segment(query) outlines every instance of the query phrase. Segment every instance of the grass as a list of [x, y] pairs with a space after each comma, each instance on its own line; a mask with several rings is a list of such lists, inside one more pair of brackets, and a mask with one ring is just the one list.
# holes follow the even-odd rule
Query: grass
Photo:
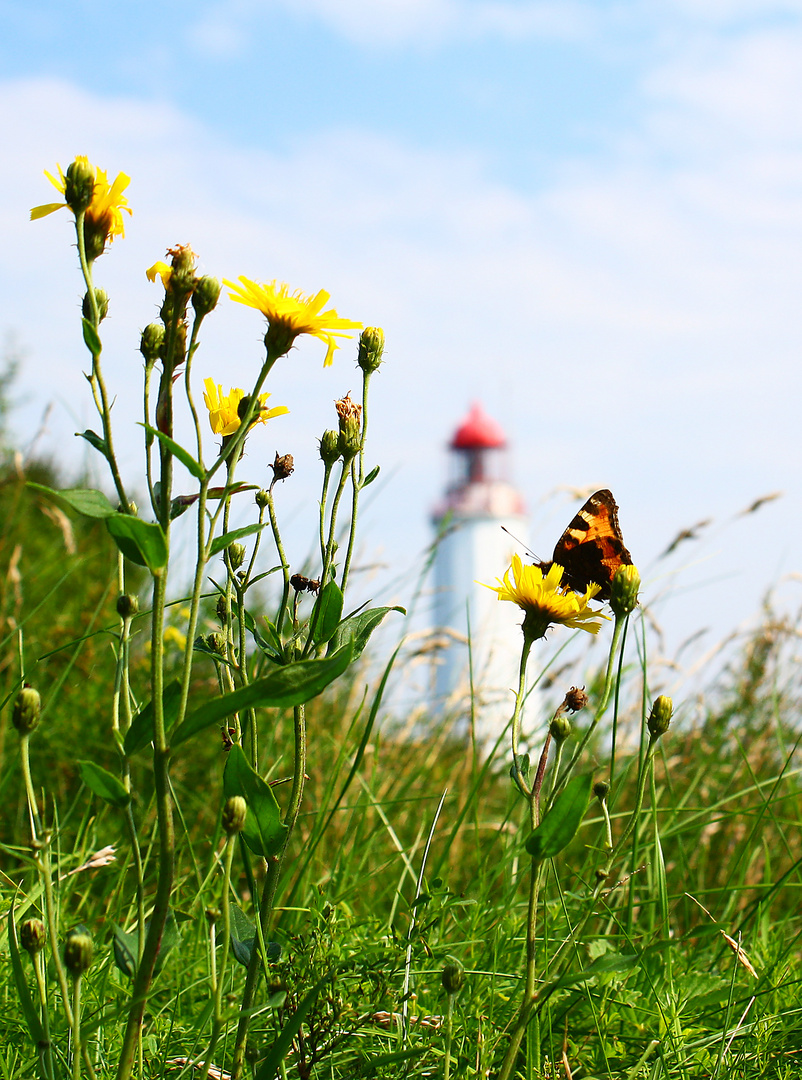
[[[602, 819], [595, 801], [573, 843], [546, 867], [538, 934], [543, 1001], [528, 1025], [514, 1075], [527, 1078], [794, 1077], [802, 1074], [801, 948], [802, 790], [799, 781], [799, 677], [792, 650], [796, 629], [767, 614], [764, 623], [686, 722], [673, 726], [660, 744], [643, 814], [630, 848], [590, 911], [587, 903], [601, 859]], [[279, 890], [271, 938], [281, 948], [259, 989], [246, 1058], [260, 1080], [274, 1075], [303, 1078], [496, 1076], [521, 992], [527, 897], [527, 809], [511, 784], [506, 743], [489, 759], [438, 721], [407, 731], [379, 704], [373, 662], [308, 707], [311, 752], [304, 808]], [[63, 877], [58, 888], [61, 932], [82, 923], [95, 939], [95, 960], [84, 980], [84, 1037], [98, 1076], [113, 1075], [130, 981], [115, 960], [136, 915], [122, 814], [83, 788], [74, 762], [80, 755], [111, 767], [106, 696], [115, 663], [103, 628], [114, 626], [116, 558], [102, 529], [45, 513], [13, 472], [0, 485], [0, 600], [4, 696], [15, 691], [21, 627], [27, 675], [43, 690], [45, 717], [32, 739], [34, 781], [59, 838], [54, 856], [64, 875], [108, 843], [117, 847], [117, 862]], [[226, 753], [213, 727], [176, 756], [172, 771], [179, 841], [176, 884], [159, 973], [145, 1019], [140, 1076], [179, 1076], [206, 1045], [210, 1020], [210, 940], [220, 946], [221, 777]], [[15, 902], [18, 922], [39, 902], [27, 839], [17, 741], [5, 708], [0, 725], [2, 815], [0, 861], [3, 913]], [[37, 1056], [18, 998], [4, 926], [0, 975], [0, 1078], [37, 1077]], [[635, 704], [617, 717], [620, 749], [611, 801], [614, 829], [620, 827], [633, 803], [641, 713]], [[282, 781], [292, 768], [292, 716], [266, 711], [259, 744], [263, 776]], [[157, 854], [152, 784], [144, 757], [135, 763], [141, 840], [147, 876]], [[48, 982], [55, 1065], [61, 1076], [71, 1073], [69, 1042], [55, 981]], [[259, 883], [236, 856], [231, 897], [247, 918]], [[211, 661], [200, 661], [192, 690], [199, 700], [216, 685]], [[465, 969], [461, 988], [450, 996], [443, 987], [443, 968], [456, 962]], [[215, 1051], [215, 1064], [227, 1069], [235, 1018]], [[239, 1001], [245, 968], [233, 962], [226, 991]], [[623, 699], [638, 701], [640, 671], [633, 671]], [[593, 747], [597, 764], [607, 763], [606, 738]], [[240, 921], [233, 934], [247, 948], [248, 923]], [[561, 981], [550, 977], [564, 955], [570, 962]], [[22, 953], [26, 983], [34, 993], [32, 966]], [[739, 941], [755, 970], [752, 975], [735, 950]], [[570, 932], [586, 918], [579, 942]], [[282, 804], [289, 785], [273, 788]]]

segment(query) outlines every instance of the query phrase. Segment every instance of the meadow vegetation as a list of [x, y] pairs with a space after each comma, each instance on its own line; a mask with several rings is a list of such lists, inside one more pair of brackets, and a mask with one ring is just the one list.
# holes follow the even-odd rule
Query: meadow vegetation
[[[87, 286], [83, 324], [101, 430], [83, 435], [109, 466], [108, 495], [64, 482], [51, 466], [9, 453], [0, 478], [0, 784], [5, 812], [0, 818], [0, 1077], [234, 1076], [319, 1078], [386, 1077], [608, 1078], [791, 1077], [802, 1075], [801, 840], [799, 623], [770, 612], [703, 695], [672, 707], [648, 661], [637, 571], [629, 567], [613, 581], [605, 665], [573, 671], [527, 702], [527, 691], [552, 656], [556, 637], [599, 628], [592, 592], [565, 591], [557, 575], [517, 566], [499, 594], [522, 608], [522, 679], [509, 727], [494, 747], [473, 744], [463, 718], [431, 714], [410, 725], [388, 705], [387, 687], [409, 661], [412, 645], [386, 655], [369, 639], [380, 622], [403, 619], [402, 609], [349, 609], [346, 599], [360, 493], [376, 475], [366, 464], [368, 385], [380, 369], [383, 334], [369, 328], [352, 344], [363, 376], [361, 397], [338, 401], [337, 427], [321, 436], [320, 565], [298, 572], [284, 552], [273, 490], [293, 464], [276, 456], [274, 485], [263, 491], [234, 477], [244, 439], [282, 414], [262, 399], [265, 378], [302, 332], [321, 338], [331, 354], [341, 330], [358, 329], [314, 298], [240, 279], [230, 294], [267, 318], [266, 355], [250, 393], [206, 386], [207, 423], [219, 441], [206, 459], [189, 379], [197, 327], [216, 305], [220, 285], [195, 275], [193, 254], [183, 247], [152, 272], [164, 295], [161, 323], [142, 334], [146, 378], [155, 380], [145, 431], [147, 509], [134, 506], [116, 466], [101, 360], [102, 296], [91, 269], [121, 227], [125, 187], [79, 159], [54, 181], [73, 215]], [[171, 528], [183, 513], [195, 514], [199, 561], [188, 589], [166, 590]], [[171, 420], [181, 389], [198, 437], [191, 451], [173, 441]], [[255, 525], [230, 529], [227, 510], [234, 499], [253, 500]], [[194, 480], [193, 491], [173, 486], [178, 462]], [[248, 591], [266, 573], [271, 589]]]

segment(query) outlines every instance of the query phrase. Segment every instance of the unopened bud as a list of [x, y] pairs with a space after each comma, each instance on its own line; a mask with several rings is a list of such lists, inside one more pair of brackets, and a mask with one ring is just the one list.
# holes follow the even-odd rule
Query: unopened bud
[[65, 201], [76, 216], [87, 209], [92, 202], [96, 177], [96, 171], [86, 157], [78, 156], [68, 167], [65, 174]]
[[288, 478], [294, 471], [294, 460], [291, 454], [280, 455], [276, 451], [274, 462], [268, 466], [273, 470], [274, 478], [274, 482]]
[[171, 273], [167, 290], [177, 297], [186, 298], [193, 293], [198, 281], [195, 275], [195, 264], [196, 256], [189, 245], [177, 245], [167, 250], [167, 254], [171, 257]]
[[131, 618], [139, 612], [139, 602], [137, 596], [130, 594], [121, 594], [118, 598], [116, 606], [117, 612], [122, 619], [127, 620]]
[[263, 489], [258, 491], [254, 497], [257, 505], [260, 509], [264, 509], [269, 505], [270, 497], [270, 493], [266, 490]]
[[556, 743], [562, 743], [571, 735], [572, 727], [569, 719], [561, 713], [553, 717], [549, 726], [549, 732]]
[[225, 595], [220, 595], [217, 601], [216, 612], [221, 625], [225, 626], [229, 620], [230, 610], [229, 601]]
[[20, 943], [25, 950], [32, 956], [39, 952], [44, 946], [46, 939], [46, 933], [44, 923], [39, 918], [32, 918], [24, 921], [20, 927]]
[[226, 645], [225, 638], [219, 633], [213, 632], [206, 636], [205, 641], [207, 648], [214, 653], [221, 656], [226, 656]]
[[601, 802], [605, 801], [609, 793], [610, 787], [606, 781], [597, 781], [593, 786], [593, 796]]
[[[98, 322], [100, 322], [108, 315], [109, 297], [105, 290], [96, 287], [94, 290], [95, 303], [98, 314]], [[92, 309], [91, 298], [88, 291], [84, 296], [82, 303], [82, 314], [89, 322], [93, 321], [94, 314]]]
[[165, 333], [164, 327], [160, 324], [156, 323], [150, 323], [142, 332], [140, 344], [140, 351], [145, 359], [147, 368], [151, 368], [160, 357], [163, 346]]
[[361, 369], [368, 373], [375, 372], [382, 362], [382, 358], [385, 342], [384, 332], [381, 328], [373, 327], [366, 327], [361, 334], [359, 341], [357, 362]]
[[669, 728], [673, 713], [673, 702], [671, 698], [665, 695], [659, 695], [654, 702], [647, 723], [649, 732], [653, 739], [659, 739]]
[[465, 973], [463, 965], [458, 961], [452, 958], [452, 962], [445, 964], [442, 970], [441, 979], [444, 988], [448, 994], [457, 994], [463, 985], [465, 978]]
[[616, 618], [621, 618], [631, 613], [638, 604], [638, 597], [641, 581], [639, 570], [633, 565], [627, 564], [619, 567], [614, 576], [611, 585], [610, 607]]
[[198, 315], [203, 317], [212, 311], [217, 306], [222, 286], [219, 280], [210, 276], [203, 276], [197, 280], [192, 297], [192, 305]]
[[247, 805], [244, 798], [240, 796], [232, 796], [227, 799], [224, 805], [222, 816], [222, 825], [224, 830], [228, 836], [232, 836], [242, 831], [244, 827], [247, 813]]
[[22, 735], [30, 734], [38, 726], [41, 708], [41, 701], [39, 692], [32, 687], [25, 685], [18, 694], [13, 707], [12, 722], [17, 731]]
[[88, 933], [77, 930], [71, 930], [67, 936], [64, 948], [64, 963], [68, 970], [74, 977], [78, 977], [88, 970], [93, 960], [94, 948], [92, 940]]
[[227, 549], [230, 566], [232, 570], [236, 570], [241, 567], [245, 559], [246, 549], [244, 545], [236, 542], [229, 545]]
[[319, 450], [322, 461], [326, 464], [330, 465], [335, 463], [340, 456], [338, 432], [331, 430], [326, 430], [321, 438]]

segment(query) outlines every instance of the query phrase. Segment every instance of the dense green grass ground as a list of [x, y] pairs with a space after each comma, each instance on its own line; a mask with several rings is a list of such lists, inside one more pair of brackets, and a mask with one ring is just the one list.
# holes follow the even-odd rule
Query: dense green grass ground
[[[309, 707], [311, 753], [305, 809], [280, 891], [274, 939], [282, 948], [264, 983], [252, 1029], [250, 1060], [257, 1067], [305, 1000], [310, 1006], [281, 1067], [289, 1077], [438, 1077], [444, 1072], [448, 1003], [441, 979], [443, 966], [457, 959], [465, 968], [464, 984], [453, 1000], [450, 1073], [455, 1076], [494, 1076], [521, 993], [527, 874], [525, 809], [510, 784], [507, 746], [489, 758], [444, 728], [401, 738], [391, 716], [365, 731], [376, 679], [367, 665], [343, 688]], [[802, 1016], [800, 916], [802, 789], [798, 776], [799, 670], [792, 650], [796, 629], [769, 616], [719, 683], [663, 739], [645, 809], [628, 858], [616, 869], [572, 953], [569, 977], [551, 993], [530, 1025], [517, 1068], [521, 1077], [743, 1077], [802, 1076]], [[18, 680], [20, 627], [27, 676], [42, 692], [46, 714], [32, 741], [34, 779], [57, 832], [62, 874], [108, 843], [117, 847], [117, 862], [62, 879], [59, 896], [62, 931], [83, 923], [96, 939], [96, 956], [85, 990], [86, 1031], [99, 1076], [113, 1076], [129, 982], [114, 963], [113, 929], [133, 924], [133, 888], [121, 815], [82, 788], [74, 765], [77, 756], [114, 768], [107, 703], [114, 662], [106, 627], [114, 627], [115, 555], [103, 530], [45, 508], [12, 471], [0, 484], [0, 665], [5, 697]], [[218, 910], [222, 741], [212, 728], [175, 759], [172, 775], [179, 816], [178, 883], [174, 895], [175, 929], [145, 1021], [143, 1076], [180, 1075], [178, 1059], [200, 1054], [209, 1031], [209, 915]], [[539, 968], [545, 984], [570, 928], [584, 916], [600, 859], [601, 820], [593, 806], [574, 842], [550, 867], [543, 895]], [[16, 732], [0, 713], [0, 887], [3, 919], [16, 894], [18, 919], [37, 897], [30, 862]], [[36, 1058], [11, 976], [4, 922], [0, 940], [0, 1078], [36, 1076]], [[270, 780], [286, 777], [291, 767], [291, 717], [264, 713], [260, 741], [263, 772]], [[156, 850], [147, 758], [137, 768], [137, 813], [147, 865], [152, 868]], [[632, 804], [637, 745], [630, 736], [617, 766], [613, 808], [615, 828]], [[69, 1076], [68, 1041], [51, 980], [53, 1034], [62, 1073]], [[211, 661], [200, 660], [194, 694], [217, 692]], [[236, 901], [249, 916], [252, 882], [238, 862]], [[232, 1002], [238, 999], [245, 969], [230, 965]], [[640, 712], [619, 716], [620, 732], [637, 732]], [[741, 963], [722, 933], [743, 946], [756, 974]], [[230, 1039], [214, 1055], [221, 1068], [229, 1065]], [[607, 760], [602, 738], [594, 760]]]

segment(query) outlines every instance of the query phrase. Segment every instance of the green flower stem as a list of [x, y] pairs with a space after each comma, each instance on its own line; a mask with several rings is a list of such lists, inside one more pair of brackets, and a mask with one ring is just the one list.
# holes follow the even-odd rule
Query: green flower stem
[[199, 345], [197, 338], [203, 317], [196, 313], [192, 326], [187, 352], [184, 383], [185, 393], [191, 412], [196, 437], [197, 457], [198, 464], [203, 468], [202, 448], [202, 436], [199, 418], [192, 393], [190, 376], [193, 357]]
[[[305, 706], [301, 705], [293, 709], [294, 723], [295, 749], [293, 781], [289, 804], [284, 820], [287, 832], [281, 850], [275, 860], [268, 864], [269, 870], [266, 878], [259, 910], [259, 920], [262, 936], [266, 938], [272, 916], [278, 882], [286, 855], [301, 808], [304, 790], [307, 754], [307, 739]], [[249, 1013], [261, 964], [261, 955], [254, 942], [240, 1008], [240, 1015], [235, 1042], [232, 1080], [241, 1080], [244, 1064], [244, 1053], [250, 1018]]]
[[267, 507], [270, 521], [271, 529], [281, 565], [283, 581], [282, 596], [276, 623], [276, 630], [280, 637], [288, 606], [290, 590], [290, 568], [283, 545], [278, 523], [272, 491], [272, 486], [268, 493]]
[[222, 902], [222, 911], [223, 933], [219, 968], [215, 973], [215, 959], [214, 936], [212, 936], [212, 990], [214, 998], [214, 1011], [210, 1041], [200, 1073], [201, 1078], [207, 1076], [219, 1038], [225, 1026], [225, 1015], [223, 1009], [223, 990], [230, 943], [231, 924], [230, 909], [230, 885], [232, 862], [236, 838], [236, 833], [228, 836], [225, 851]]
[[450, 992], [447, 996], [447, 1005], [446, 1022], [444, 1056], [443, 1080], [449, 1080], [450, 1076], [451, 1060], [451, 1052], [453, 1032], [453, 1008], [455, 995]]
[[55, 1076], [49, 1022], [49, 1013], [45, 980], [43, 952], [39, 951], [32, 956], [32, 962], [34, 970], [41, 1011], [41, 1020], [44, 1037], [43, 1043], [38, 1046], [44, 1074], [47, 1080], [54, 1080]]
[[319, 507], [319, 536], [321, 559], [321, 566], [325, 562], [326, 550], [325, 527], [328, 490], [331, 475], [333, 467], [333, 463], [329, 462], [325, 462], [321, 496]]
[[72, 1080], [80, 1080], [81, 1072], [80, 1064], [82, 1047], [81, 1032], [81, 994], [82, 976], [78, 974], [73, 977], [73, 1001], [72, 1005], [74, 1021], [72, 1027], [73, 1050], [72, 1071]]
[[525, 694], [525, 680], [527, 663], [533, 640], [535, 640], [525, 633], [519, 668], [519, 682], [511, 725], [511, 739], [513, 759], [513, 769], [514, 777], [517, 787], [527, 800], [531, 799], [532, 793], [520, 769], [519, 751], [522, 711]]
[[569, 761], [557, 778], [551, 794], [550, 805], [566, 784], [576, 764], [596, 729], [608, 705], [614, 680], [615, 666], [615, 659], [619, 642], [628, 617], [616, 618], [609, 651], [603, 692], [592, 722], [580, 741]]
[[[155, 437], [145, 430], [145, 453], [146, 477], [149, 497], [152, 510], [155, 516], [158, 516], [158, 507], [155, 495], [152, 471], [152, 448]], [[143, 399], [143, 418], [145, 425], [154, 426], [151, 422], [150, 403], [150, 386], [153, 369], [153, 365], [146, 363], [144, 376]]]
[[266, 378], [275, 363], [284, 353], [271, 357], [268, 351], [266, 358], [252, 391], [249, 396], [249, 404], [245, 415], [241, 420], [240, 426], [231, 438], [231, 442], [222, 449], [220, 454], [207, 473], [207, 479], [210, 480], [223, 464], [230, 459], [234, 461], [238, 460], [245, 440], [258, 410], [258, 398]]
[[359, 498], [364, 481], [364, 453], [367, 434], [368, 418], [368, 395], [371, 371], [363, 371], [362, 412], [362, 426], [358, 456], [352, 463], [351, 473], [352, 487], [352, 507], [346, 558], [341, 580], [341, 590], [345, 592], [355, 543]]
[[[96, 354], [92, 351], [92, 370], [90, 381], [94, 395], [96, 387], [100, 397], [98, 408], [103, 427], [103, 436], [107, 450], [107, 458], [123, 513], [130, 513], [130, 507], [120, 475], [113, 446], [109, 402], [100, 362], [100, 351]], [[86, 287], [92, 313], [92, 324], [99, 337], [100, 320], [93, 283], [91, 264], [87, 261], [84, 231], [85, 210], [76, 216], [75, 224], [80, 264]]]

